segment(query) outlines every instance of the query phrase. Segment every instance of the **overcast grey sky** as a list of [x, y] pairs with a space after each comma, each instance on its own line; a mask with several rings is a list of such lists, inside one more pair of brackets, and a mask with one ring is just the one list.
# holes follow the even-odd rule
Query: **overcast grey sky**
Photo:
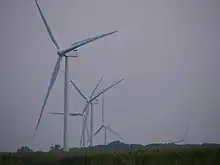
[[[214, 0], [71, 0], [39, 0], [40, 5], [59, 43], [65, 48], [75, 41], [117, 29], [120, 31], [113, 35], [92, 43], [81, 48], [79, 52], [80, 58], [70, 60], [70, 76], [85, 93], [89, 95], [101, 75], [105, 76], [101, 88], [123, 77], [125, 81], [106, 94], [106, 121], [130, 143], [138, 143], [145, 144], [155, 142], [166, 142], [183, 138], [185, 128], [189, 127], [187, 143], [214, 142], [220, 143], [220, 124], [218, 120], [220, 116], [220, 90], [219, 86], [220, 52], [220, 0]], [[1, 52], [0, 69], [0, 75], [1, 79], [0, 88], [0, 151], [13, 151], [23, 145], [27, 145], [34, 149], [48, 150], [50, 145], [59, 144], [63, 145], [63, 118], [59, 116], [52, 116], [44, 114], [36, 137], [33, 141], [31, 138], [33, 134], [53, 68], [57, 57], [56, 50], [48, 36], [33, 0], [0, 0], [0, 48]], [[45, 112], [58, 112], [63, 111], [63, 71], [61, 71], [48, 101]], [[69, 140], [70, 146], [79, 146], [81, 123], [80, 118], [70, 118], [70, 131]], [[70, 93], [70, 112], [81, 111], [85, 102], [71, 86]], [[101, 122], [100, 105], [96, 105], [95, 110], [95, 130]], [[103, 133], [95, 137], [95, 144], [103, 144]], [[109, 142], [118, 138], [113, 135], [109, 134], [108, 138]]]

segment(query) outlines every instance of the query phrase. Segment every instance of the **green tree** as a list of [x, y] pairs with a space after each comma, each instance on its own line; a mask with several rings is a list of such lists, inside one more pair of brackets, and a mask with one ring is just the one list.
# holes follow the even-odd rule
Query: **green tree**
[[62, 152], [62, 150], [61, 146], [56, 144], [55, 146], [51, 146], [50, 149], [49, 153], [50, 152]]
[[26, 146], [23, 146], [17, 149], [18, 154], [19, 153], [26, 153], [33, 152], [33, 150]]

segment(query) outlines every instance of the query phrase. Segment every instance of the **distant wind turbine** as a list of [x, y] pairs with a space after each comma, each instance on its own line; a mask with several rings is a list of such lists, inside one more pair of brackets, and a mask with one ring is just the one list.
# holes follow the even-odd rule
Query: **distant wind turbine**
[[186, 143], [186, 141], [188, 130], [188, 126], [185, 131], [184, 138], [182, 140], [172, 141], [171, 143], [177, 144], [182, 142]]
[[125, 141], [121, 135], [113, 130], [108, 123], [108, 125], [105, 124], [104, 111], [104, 93], [102, 96], [102, 123], [99, 129], [97, 129], [97, 130], [94, 134], [95, 137], [103, 128], [104, 130], [104, 143], [106, 146], [107, 142], [107, 131], [111, 132], [112, 133], [117, 136], [117, 137], [123, 141]]
[[[82, 129], [80, 143], [80, 147], [85, 147], [85, 132], [86, 130], [88, 140], [89, 138], [89, 133], [87, 123], [85, 122], [86, 120], [86, 116], [88, 116], [89, 111], [85, 111], [83, 114], [83, 112], [69, 113], [70, 116], [80, 116], [82, 119]], [[103, 78], [103, 75], [99, 80], [92, 92], [89, 98], [92, 99], [95, 93], [95, 92], [100, 84]], [[59, 115], [64, 115], [64, 113], [60, 112], [51, 112], [48, 114]]]
[[77, 54], [73, 55], [70, 55], [71, 52], [76, 52], [78, 48], [89, 43], [109, 35], [113, 34], [117, 32], [117, 30], [109, 33], [104, 34], [94, 37], [90, 38], [80, 41], [76, 42], [65, 49], [62, 49], [60, 46], [52, 33], [51, 29], [48, 24], [39, 5], [37, 0], [35, 0], [35, 3], [36, 5], [42, 20], [48, 33], [50, 37], [57, 50], [58, 57], [57, 58], [56, 64], [54, 68], [46, 94], [41, 110], [39, 119], [38, 119], [34, 135], [35, 136], [39, 126], [43, 113], [45, 107], [49, 96], [53, 86], [55, 82], [60, 69], [60, 63], [63, 57], [65, 58], [65, 69], [64, 88], [64, 122], [63, 141], [63, 147], [64, 151], [68, 151], [69, 150], [68, 145], [68, 139], [67, 135], [68, 127], [68, 116], [69, 112], [68, 107], [68, 58], [71, 57], [78, 57]]
[[[72, 80], [71, 82], [72, 84], [76, 89], [81, 96], [85, 99], [86, 103], [85, 107], [84, 108], [82, 113], [86, 113], [84, 112], [89, 111], [89, 105], [91, 106], [91, 110], [90, 111], [91, 115], [90, 124], [90, 147], [94, 146], [93, 145], [93, 114], [94, 116], [93, 111], [93, 105], [96, 98], [97, 98], [104, 93], [115, 86], [123, 81], [125, 79], [122, 79], [113, 84], [108, 86], [107, 88], [103, 89], [99, 92], [93, 97], [92, 98], [90, 97], [86, 97], [76, 85]], [[85, 123], [87, 123], [87, 114], [86, 116]], [[85, 130], [85, 125], [87, 124], [84, 124], [84, 126], [83, 130]]]

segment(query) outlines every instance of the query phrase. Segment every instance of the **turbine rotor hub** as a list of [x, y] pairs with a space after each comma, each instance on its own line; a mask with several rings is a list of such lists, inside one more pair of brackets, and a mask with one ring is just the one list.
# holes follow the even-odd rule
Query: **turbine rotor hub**
[[58, 49], [57, 54], [62, 57], [65, 56], [64, 52], [59, 50]]

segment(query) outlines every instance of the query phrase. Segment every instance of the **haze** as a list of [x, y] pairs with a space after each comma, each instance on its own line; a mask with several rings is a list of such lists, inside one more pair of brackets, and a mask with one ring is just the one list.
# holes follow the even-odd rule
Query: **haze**
[[[99, 78], [104, 74], [104, 80], [100, 86], [103, 88], [121, 78], [125, 78], [124, 82], [105, 94], [106, 121], [125, 138], [127, 143], [135, 143], [146, 144], [156, 142], [165, 142], [182, 139], [186, 128], [188, 127], [187, 143], [215, 142], [220, 144], [220, 125], [218, 121], [220, 117], [220, 90], [219, 86], [220, 52], [220, 0], [210, 0], [119, 0], [39, 0], [42, 9], [58, 41], [64, 48], [72, 43], [82, 39], [115, 30], [119, 30], [118, 33], [82, 47], [79, 51], [79, 58], [70, 60], [70, 78], [89, 96]], [[36, 137], [33, 141], [32, 136], [34, 131], [52, 71], [57, 57], [56, 50], [49, 38], [34, 2], [29, 0], [0, 0], [0, 48], [1, 52], [0, 69], [0, 151], [15, 151], [18, 147], [26, 145], [35, 150], [48, 150], [51, 145], [58, 144], [63, 145], [63, 117], [46, 115], [49, 112], [63, 112], [63, 65], [49, 99]], [[70, 118], [69, 143], [71, 147], [79, 146], [81, 123], [80, 118]], [[81, 111], [85, 102], [71, 86], [70, 93], [70, 112], [76, 112]], [[95, 130], [101, 122], [100, 104], [95, 107]], [[103, 133], [94, 138], [95, 144], [103, 144]], [[108, 141], [119, 140], [114, 135], [109, 134]]]

